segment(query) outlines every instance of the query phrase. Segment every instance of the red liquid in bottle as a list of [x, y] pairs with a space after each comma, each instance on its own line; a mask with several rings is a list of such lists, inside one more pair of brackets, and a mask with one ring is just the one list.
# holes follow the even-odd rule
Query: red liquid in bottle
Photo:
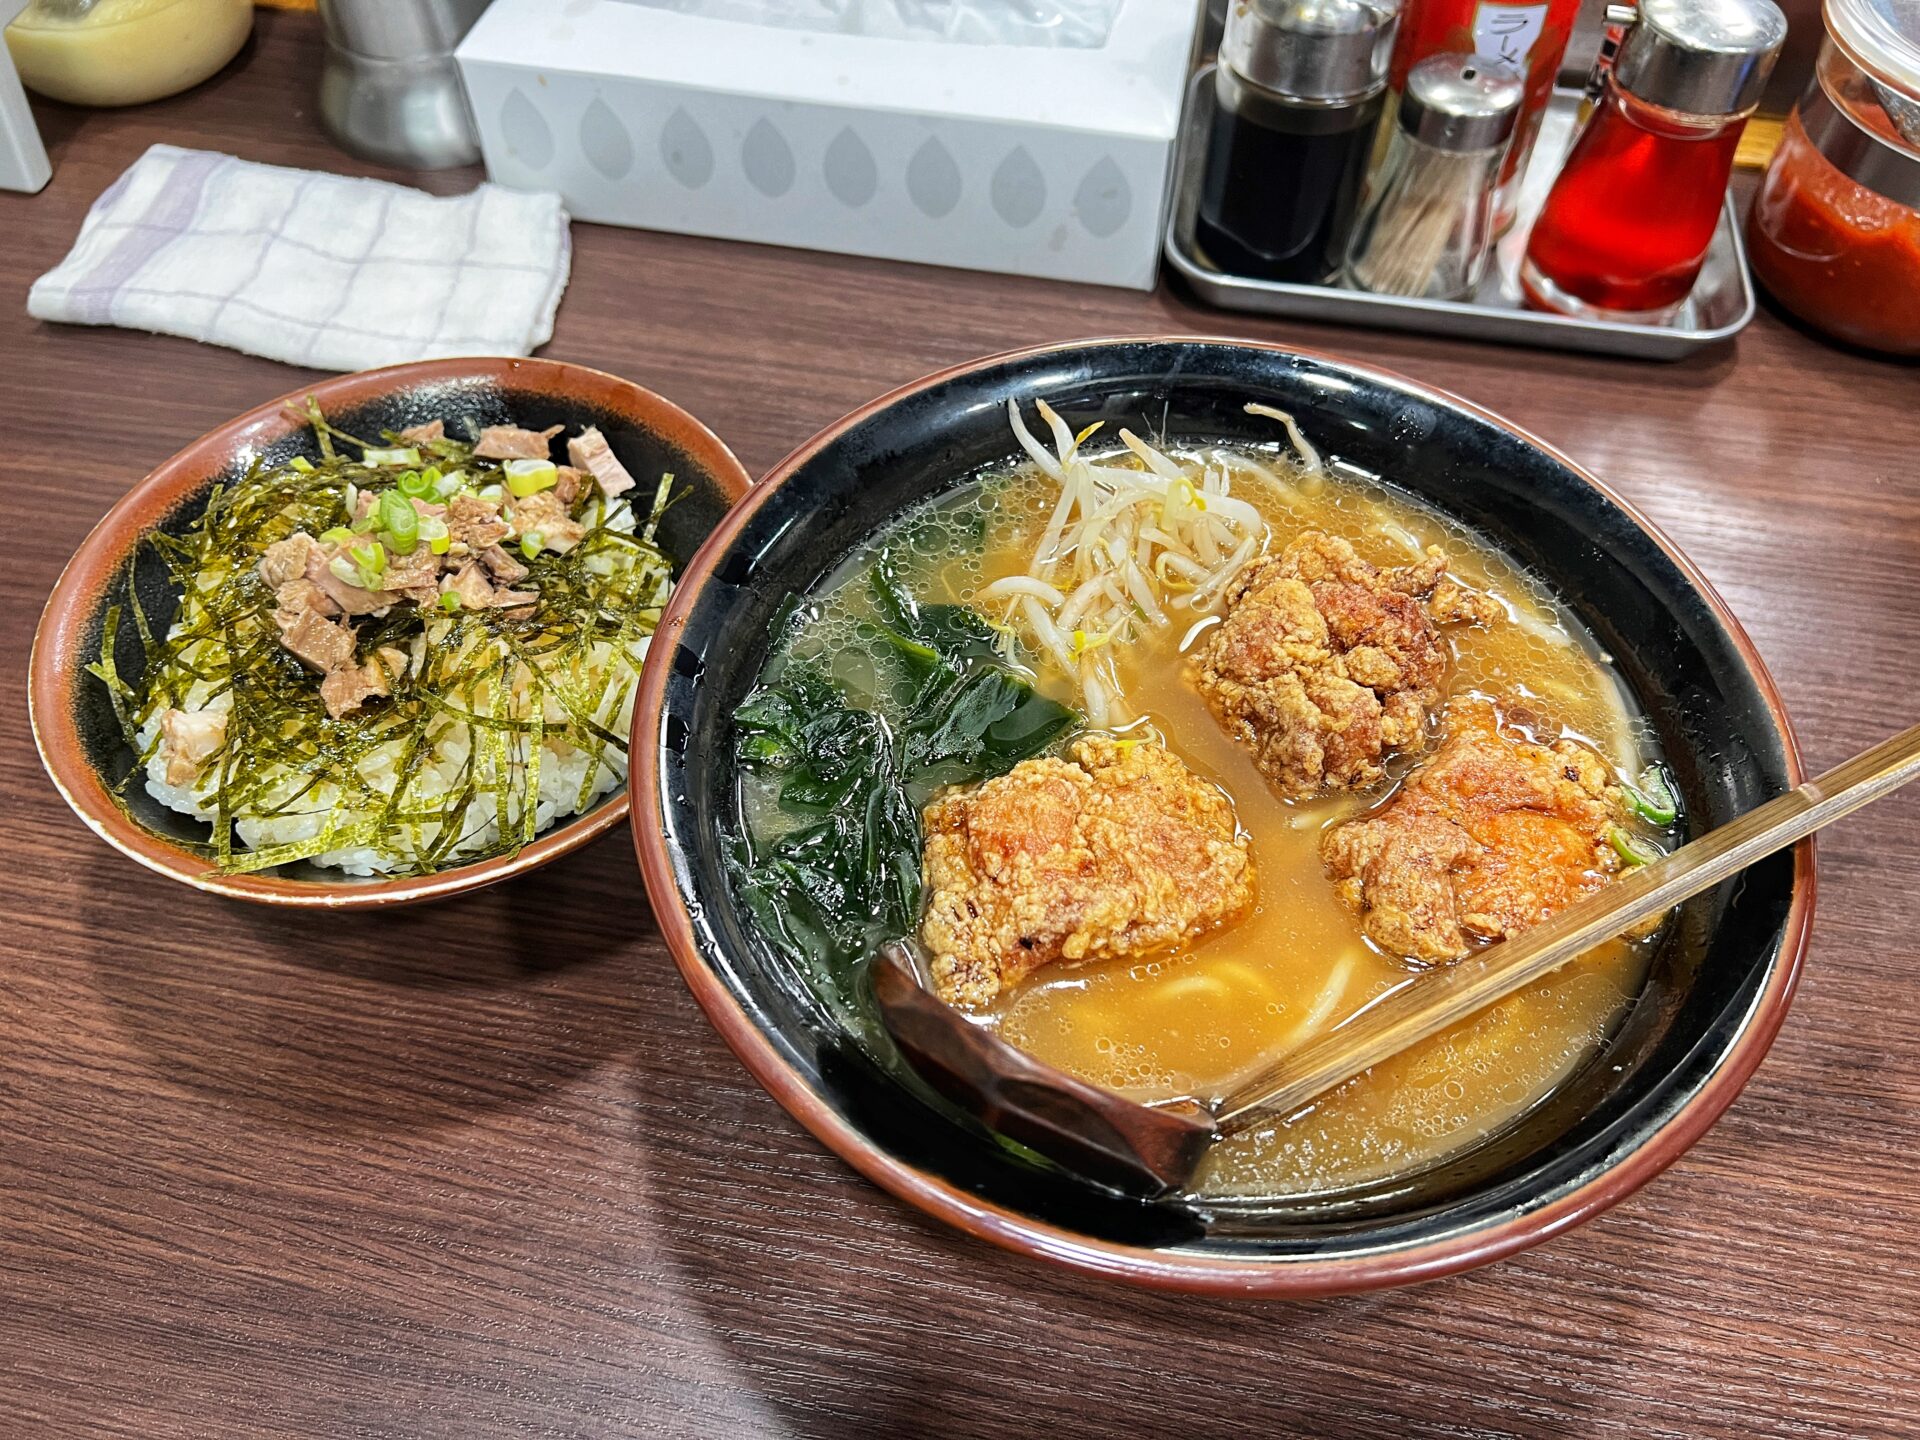
[[1581, 132], [1530, 236], [1521, 278], [1529, 300], [1539, 308], [1562, 311], [1586, 309], [1663, 320], [1683, 303], [1696, 280], [1717, 225], [1745, 115], [1698, 117], [1661, 109], [1611, 86]]

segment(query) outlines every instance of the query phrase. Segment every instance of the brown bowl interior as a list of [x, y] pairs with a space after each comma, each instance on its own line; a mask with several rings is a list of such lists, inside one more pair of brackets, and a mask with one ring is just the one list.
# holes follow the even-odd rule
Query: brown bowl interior
[[[636, 477], [672, 471], [684, 493], [662, 521], [662, 545], [681, 563], [691, 556], [751, 480], [723, 442], [685, 411], [637, 385], [589, 368], [539, 359], [463, 359], [427, 362], [339, 377], [274, 399], [207, 434], [159, 466], [107, 512], [69, 563], [48, 600], [34, 643], [29, 699], [35, 736], [49, 774], [77, 814], [106, 841], [149, 868], [205, 890], [267, 903], [330, 907], [394, 905], [459, 893], [538, 867], [585, 844], [621, 821], [629, 809], [625, 786], [515, 854], [416, 877], [355, 877], [302, 864], [249, 875], [224, 874], [191, 846], [206, 839], [209, 827], [154, 801], [138, 783], [123, 785], [135, 763], [103, 686], [86, 668], [100, 659], [107, 612], [136, 595], [157, 633], [169, 623], [179, 600], [145, 537], [156, 530], [180, 534], [197, 519], [214, 484], [238, 478], [257, 458], [275, 462], [319, 452], [305, 420], [287, 408], [312, 396], [331, 420], [349, 433], [369, 435], [438, 418], [456, 424], [597, 425]], [[131, 625], [122, 627], [113, 658], [121, 673], [132, 680], [143, 662]]]

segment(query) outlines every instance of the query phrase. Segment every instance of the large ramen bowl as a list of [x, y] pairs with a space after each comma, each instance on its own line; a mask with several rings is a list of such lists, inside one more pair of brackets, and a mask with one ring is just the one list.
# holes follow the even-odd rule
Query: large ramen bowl
[[1016, 457], [1004, 406], [1046, 399], [1077, 426], [1094, 418], [1179, 440], [1266, 443], [1273, 423], [1243, 413], [1250, 400], [1293, 411], [1317, 448], [1378, 474], [1473, 528], [1550, 583], [1607, 650], [1656, 730], [1695, 831], [1720, 825], [1801, 779], [1793, 737], [1770, 676], [1723, 602], [1671, 543], [1574, 463], [1485, 411], [1388, 374], [1329, 358], [1241, 342], [1143, 339], [1086, 342], [992, 357], [909, 384], [839, 421], [795, 451], [728, 515], [692, 562], [661, 624], [633, 735], [633, 829], [659, 924], [697, 1000], [758, 1080], [817, 1137], [871, 1179], [947, 1222], [1020, 1252], [1140, 1284], [1199, 1292], [1307, 1297], [1438, 1277], [1518, 1251], [1597, 1214], [1667, 1166], [1713, 1123], [1759, 1064], [1788, 1007], [1811, 918], [1814, 867], [1809, 846], [1774, 858], [1688, 906], [1666, 932], [1643, 990], [1602, 1050], [1532, 1111], [1474, 1147], [1418, 1172], [1311, 1200], [1139, 1203], [1117, 1197], [1001, 1143], [915, 1082], [885, 1042], [863, 1042], [755, 929], [729, 882], [719, 837], [736, 799], [730, 720], [764, 663], [776, 610], [915, 502]]

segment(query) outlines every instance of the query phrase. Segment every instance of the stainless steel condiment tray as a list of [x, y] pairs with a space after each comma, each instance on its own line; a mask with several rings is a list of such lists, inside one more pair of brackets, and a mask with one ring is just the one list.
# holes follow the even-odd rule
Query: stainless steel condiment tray
[[1569, 317], [1526, 308], [1515, 278], [1527, 231], [1570, 146], [1581, 95], [1573, 89], [1553, 92], [1521, 191], [1520, 217], [1499, 246], [1495, 262], [1472, 301], [1442, 301], [1385, 296], [1323, 284], [1284, 283], [1231, 274], [1216, 267], [1195, 242], [1194, 221], [1201, 187], [1204, 150], [1214, 114], [1213, 65], [1206, 65], [1192, 80], [1177, 159], [1174, 193], [1165, 242], [1166, 261], [1204, 301], [1226, 309], [1528, 345], [1663, 360], [1676, 360], [1731, 338], [1753, 319], [1756, 303], [1733, 202], [1729, 195], [1700, 277], [1680, 314], [1663, 326]]

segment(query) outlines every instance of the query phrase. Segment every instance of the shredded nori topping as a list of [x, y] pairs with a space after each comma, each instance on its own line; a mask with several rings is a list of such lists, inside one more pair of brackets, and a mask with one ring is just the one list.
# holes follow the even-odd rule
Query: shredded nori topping
[[[201, 517], [181, 536], [155, 531], [142, 542], [158, 554], [182, 600], [168, 635], [155, 635], [133, 589], [105, 614], [100, 661], [87, 668], [102, 683], [139, 762], [124, 783], [143, 780], [159, 742], [141, 735], [164, 711], [231, 697], [223, 743], [193, 787], [215, 811], [206, 852], [225, 872], [252, 872], [347, 849], [370, 849], [408, 876], [512, 853], [535, 838], [543, 745], [557, 741], [590, 757], [575, 808], [585, 809], [601, 765], [625, 756], [627, 737], [597, 717], [619, 714], [638, 673], [618, 674], [620, 657], [651, 635], [670, 589], [671, 562], [653, 539], [671, 484], [664, 476], [649, 516], [632, 534], [608, 526], [625, 501], [604, 502], [593, 487], [575, 505], [587, 535], [564, 554], [545, 550], [525, 561], [531, 573], [517, 588], [538, 594], [530, 606], [443, 611], [398, 601], [383, 615], [351, 620], [362, 659], [389, 645], [419, 656], [386, 697], [338, 718], [329, 715], [314, 674], [283, 648], [273, 619], [276, 597], [256, 568], [268, 545], [302, 531], [315, 536], [349, 522], [346, 485], [376, 494], [394, 487], [406, 466], [370, 468], [340, 448], [416, 447], [423, 463], [466, 472], [472, 489], [503, 482], [499, 462], [475, 458], [470, 444], [451, 438], [417, 442], [389, 432], [377, 445], [339, 432], [308, 402], [321, 457], [310, 462], [255, 463], [241, 480], [215, 487]], [[316, 813], [328, 818], [312, 838], [252, 849], [239, 840], [233, 824]], [[424, 795], [416, 784], [442, 746], [465, 735], [467, 752], [441, 794]], [[144, 657], [138, 684], [125, 680], [113, 660], [122, 625], [131, 619]], [[499, 834], [479, 846], [467, 812], [478, 800]], [[395, 747], [392, 788], [366, 775], [383, 747]]]

